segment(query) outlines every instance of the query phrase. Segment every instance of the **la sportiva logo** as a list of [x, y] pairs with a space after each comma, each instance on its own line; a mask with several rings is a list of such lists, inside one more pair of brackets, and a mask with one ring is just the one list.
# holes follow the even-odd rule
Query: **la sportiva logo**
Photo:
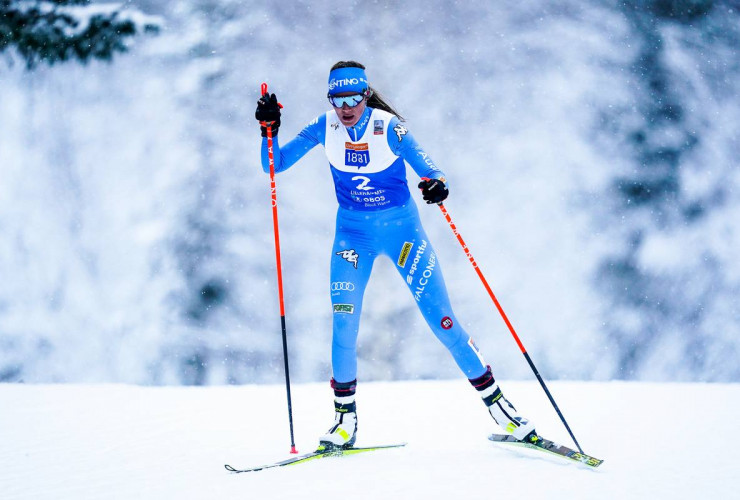
[[406, 280], [409, 285], [413, 284], [414, 275], [416, 271], [421, 258], [425, 251], [427, 246], [427, 242], [423, 239], [417, 250], [410, 269], [408, 274]]

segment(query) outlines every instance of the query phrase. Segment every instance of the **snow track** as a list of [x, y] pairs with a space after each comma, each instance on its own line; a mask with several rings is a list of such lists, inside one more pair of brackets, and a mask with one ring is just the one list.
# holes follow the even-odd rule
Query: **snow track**
[[[358, 388], [359, 446], [408, 441], [407, 448], [320, 461], [242, 475], [227, 474], [224, 463], [250, 467], [290, 456], [285, 391], [281, 386], [240, 386], [197, 388], [108, 385], [0, 385], [0, 496], [4, 499], [138, 499], [314, 498], [335, 491], [351, 492], [353, 499], [401, 498], [414, 499], [481, 498], [574, 499], [583, 498], [656, 499], [733, 498], [731, 479], [738, 474], [740, 459], [724, 442], [738, 433], [740, 384], [682, 384], [551, 382], [551, 390], [585, 451], [606, 461], [595, 471], [535, 452], [494, 446], [485, 437], [497, 428], [465, 380], [359, 384]], [[293, 386], [296, 444], [300, 452], [309, 452], [332, 419], [331, 392], [327, 384], [306, 384]], [[502, 382], [506, 396], [537, 424], [543, 436], [569, 444], [567, 435], [536, 382]]]

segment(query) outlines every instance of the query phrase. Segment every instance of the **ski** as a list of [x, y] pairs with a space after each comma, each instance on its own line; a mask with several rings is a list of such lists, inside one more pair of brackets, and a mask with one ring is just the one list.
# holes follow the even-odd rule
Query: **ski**
[[225, 466], [226, 470], [233, 473], [241, 473], [258, 471], [270, 468], [280, 467], [302, 463], [317, 459], [331, 457], [337, 457], [385, 449], [397, 448], [406, 446], [406, 442], [397, 444], [382, 445], [367, 447], [337, 448], [326, 449], [322, 447], [313, 452], [306, 454], [290, 458], [282, 461], [250, 468], [242, 469], [237, 469], [227, 464]]
[[521, 446], [545, 452], [596, 468], [600, 466], [603, 462], [602, 460], [571, 449], [544, 438], [540, 437], [534, 442], [527, 442], [518, 440], [510, 435], [491, 434], [488, 439], [494, 442], [510, 444]]

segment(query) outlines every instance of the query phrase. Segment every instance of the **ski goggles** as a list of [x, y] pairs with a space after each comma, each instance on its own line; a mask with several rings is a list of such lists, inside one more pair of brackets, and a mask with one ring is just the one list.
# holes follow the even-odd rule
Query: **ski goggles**
[[337, 96], [329, 95], [327, 96], [330, 102], [334, 107], [338, 108], [342, 108], [346, 104], [350, 108], [354, 108], [362, 102], [365, 97], [365, 93], [359, 93], [346, 96]]

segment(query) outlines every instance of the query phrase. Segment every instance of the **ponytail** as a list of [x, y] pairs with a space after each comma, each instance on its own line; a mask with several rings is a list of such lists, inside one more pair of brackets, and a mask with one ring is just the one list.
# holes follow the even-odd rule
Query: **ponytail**
[[369, 86], [369, 89], [371, 93], [370, 97], [368, 98], [367, 105], [373, 108], [380, 109], [388, 112], [394, 115], [401, 121], [405, 121], [405, 119], [385, 100], [383, 96], [376, 91], [373, 87]]

